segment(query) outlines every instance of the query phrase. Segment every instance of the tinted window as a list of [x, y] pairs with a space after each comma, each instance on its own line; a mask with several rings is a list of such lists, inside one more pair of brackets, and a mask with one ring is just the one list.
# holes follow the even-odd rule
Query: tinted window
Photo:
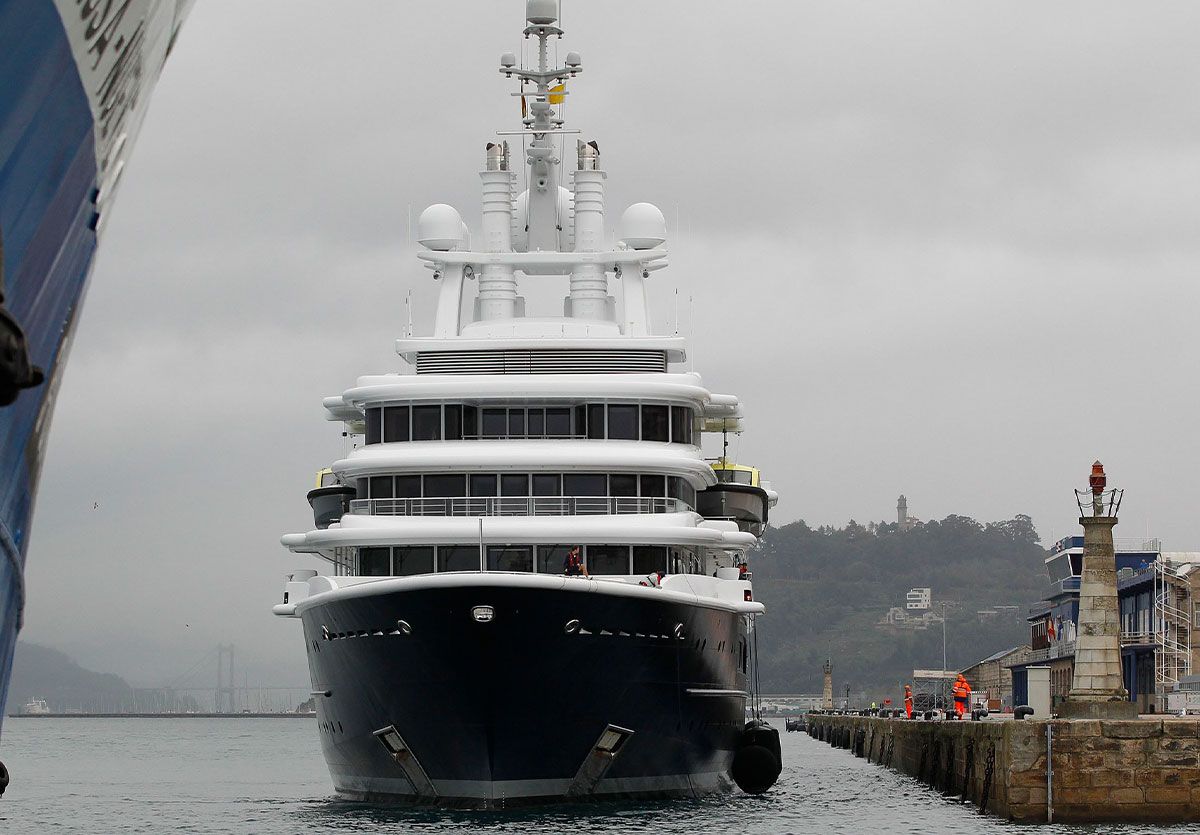
[[523, 474], [517, 475], [505, 474], [500, 476], [501, 486], [501, 496], [508, 496], [525, 497], [530, 495], [529, 484], [529, 476]]
[[627, 546], [587, 546], [586, 563], [590, 575], [626, 575], [630, 573], [629, 560], [629, 550]]
[[480, 567], [480, 552], [478, 546], [439, 546], [437, 550], [438, 571], [478, 571]]
[[409, 422], [409, 406], [394, 406], [384, 408], [384, 442], [410, 441]]
[[638, 440], [638, 407], [634, 405], [609, 405], [608, 410], [608, 425], [607, 438], [612, 439]]
[[494, 474], [472, 474], [469, 478], [470, 481], [469, 486], [471, 496], [496, 496], [498, 487], [498, 477]]
[[667, 573], [667, 548], [658, 546], [633, 546], [633, 573], [638, 574], [648, 574], [659, 571]]
[[559, 474], [533, 474], [532, 481], [533, 490], [532, 495], [537, 496], [558, 496], [562, 495], [560, 478]]
[[531, 437], [542, 437], [546, 435], [545, 416], [545, 409], [528, 409], [528, 435]]
[[638, 495], [638, 476], [630, 474], [613, 474], [609, 476], [609, 494], [613, 496], [629, 497]]
[[458, 440], [463, 438], [463, 407], [458, 405], [448, 405], [444, 407], [444, 413], [445, 429], [444, 436], [446, 440]]
[[376, 476], [370, 478], [370, 499], [393, 498], [393, 481], [391, 476]]
[[683, 478], [673, 476], [668, 478], [667, 489], [668, 487], [668, 494], [671, 498], [675, 498], [679, 499], [683, 498]]
[[563, 494], [567, 496], [580, 496], [595, 497], [607, 495], [607, 477], [603, 474], [579, 474], [571, 473], [563, 475]]
[[390, 557], [390, 549], [386, 547], [374, 547], [370, 548], [361, 548], [359, 552], [359, 576], [390, 576], [391, 572]]
[[366, 409], [366, 422], [365, 443], [369, 445], [381, 442], [381, 410], [377, 408]]
[[360, 478], [356, 480], [356, 499], [365, 499], [369, 498], [369, 478]]
[[550, 408], [545, 410], [546, 418], [545, 434], [552, 437], [571, 437], [571, 410], [567, 408]]
[[509, 437], [522, 437], [526, 436], [525, 411], [522, 409], [510, 409], [508, 413], [508, 433]]
[[411, 576], [421, 574], [432, 573], [434, 569], [434, 550], [432, 546], [414, 546], [412, 547], [394, 547], [393, 552], [393, 575], [398, 576]]
[[507, 433], [506, 410], [502, 409], [483, 409], [483, 415], [482, 434], [486, 437], [502, 437]]
[[402, 475], [395, 477], [395, 497], [400, 498], [417, 498], [421, 497], [421, 475]]
[[685, 407], [671, 407], [672, 436], [671, 440], [676, 443], [683, 443], [688, 444], [692, 443], [692, 409]]
[[533, 570], [533, 550], [531, 546], [489, 546], [487, 550], [488, 570], [499, 571], [520, 571], [525, 572]]
[[537, 571], [541, 573], [560, 574], [565, 572], [567, 555], [574, 546], [564, 545], [545, 545], [537, 547]]
[[587, 408], [584, 404], [574, 407], [574, 421], [573, 434], [580, 437], [587, 437]]
[[605, 408], [603, 404], [592, 404], [587, 406], [587, 437], [591, 439], [603, 439], [605, 436]]
[[669, 441], [669, 407], [660, 405], [642, 405], [641, 410], [641, 439], [647, 441], [656, 441], [665, 442]]
[[666, 480], [664, 476], [656, 475], [641, 475], [640, 496], [660, 497], [666, 495]]
[[441, 436], [441, 406], [435, 405], [431, 406], [412, 406], [412, 437], [413, 441], [432, 440], [439, 440]]
[[424, 497], [461, 497], [466, 495], [466, 476], [461, 474], [424, 475]]
[[463, 406], [463, 436], [467, 438], [473, 438], [479, 435], [478, 420], [478, 411], [477, 407], [471, 406]]

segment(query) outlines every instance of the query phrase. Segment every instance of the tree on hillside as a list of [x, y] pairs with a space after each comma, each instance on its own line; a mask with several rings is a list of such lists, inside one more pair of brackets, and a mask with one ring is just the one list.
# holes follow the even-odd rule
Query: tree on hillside
[[864, 525], [852, 520], [843, 529], [825, 525], [813, 530], [803, 520], [770, 531], [762, 548], [753, 558], [756, 597], [767, 605], [768, 614], [761, 619], [759, 644], [762, 686], [767, 691], [820, 692], [822, 661], [830, 656], [844, 680], [853, 680], [858, 688], [889, 688], [911, 676], [911, 669], [941, 665], [941, 628], [919, 631], [879, 629], [879, 621], [891, 606], [903, 606], [910, 587], [933, 587], [935, 600], [953, 600], [958, 604], [948, 617], [948, 656], [951, 667], [962, 668], [996, 651], [1028, 641], [1027, 624], [1011, 617], [979, 622], [975, 613], [1003, 604], [1024, 606], [1039, 601], [1045, 588], [1044, 554], [1031, 518], [1025, 515], [986, 524], [964, 516], [953, 515], [903, 531], [894, 523], [881, 522]]

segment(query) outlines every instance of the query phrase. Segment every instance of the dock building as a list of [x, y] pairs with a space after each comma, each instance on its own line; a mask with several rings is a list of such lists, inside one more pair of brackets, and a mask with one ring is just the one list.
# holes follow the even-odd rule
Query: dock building
[[999, 651], [963, 670], [962, 673], [970, 685], [974, 694], [986, 696], [988, 709], [994, 711], [1009, 710], [1014, 708], [1012, 680], [1012, 666], [1026, 662], [1032, 651], [1030, 645], [1021, 645]]
[[[1176, 688], [1181, 678], [1200, 670], [1200, 638], [1194, 602], [1200, 577], [1200, 553], [1164, 552], [1158, 539], [1116, 543], [1116, 557], [1122, 674], [1129, 700], [1138, 704], [1141, 713], [1162, 712], [1167, 693]], [[1055, 543], [1045, 559], [1050, 586], [1045, 599], [1029, 610], [1030, 646], [1028, 657], [1010, 664], [1013, 704], [1028, 703], [1028, 667], [1049, 666], [1052, 706], [1057, 706], [1066, 698], [1072, 684], [1078, 626], [1080, 577], [1082, 566], [1083, 536], [1068, 536]]]

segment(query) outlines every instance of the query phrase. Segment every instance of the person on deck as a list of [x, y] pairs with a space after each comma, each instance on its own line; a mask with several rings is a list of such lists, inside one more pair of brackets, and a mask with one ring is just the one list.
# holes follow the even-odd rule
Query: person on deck
[[565, 576], [578, 576], [589, 577], [588, 573], [583, 561], [580, 547], [576, 546], [570, 550], [565, 560], [564, 567], [564, 572]]
[[907, 719], [912, 719], [913, 713], [913, 698], [911, 685], [905, 683], [904, 688], [904, 707]]
[[960, 673], [957, 678], [953, 686], [954, 705], [956, 718], [962, 720], [968, 709], [970, 696], [971, 692], [971, 688], [964, 675]]

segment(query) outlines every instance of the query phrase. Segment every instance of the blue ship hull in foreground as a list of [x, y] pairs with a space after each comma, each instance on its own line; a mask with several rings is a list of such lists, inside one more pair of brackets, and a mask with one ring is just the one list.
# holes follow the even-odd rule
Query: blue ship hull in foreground
[[57, 388], [102, 229], [154, 85], [192, 0], [0, 0], [0, 293], [4, 298], [0, 321], [0, 400], [13, 400], [0, 409], [0, 716], [6, 700], [13, 653], [26, 601], [23, 574], [31, 518], [46, 437]]

